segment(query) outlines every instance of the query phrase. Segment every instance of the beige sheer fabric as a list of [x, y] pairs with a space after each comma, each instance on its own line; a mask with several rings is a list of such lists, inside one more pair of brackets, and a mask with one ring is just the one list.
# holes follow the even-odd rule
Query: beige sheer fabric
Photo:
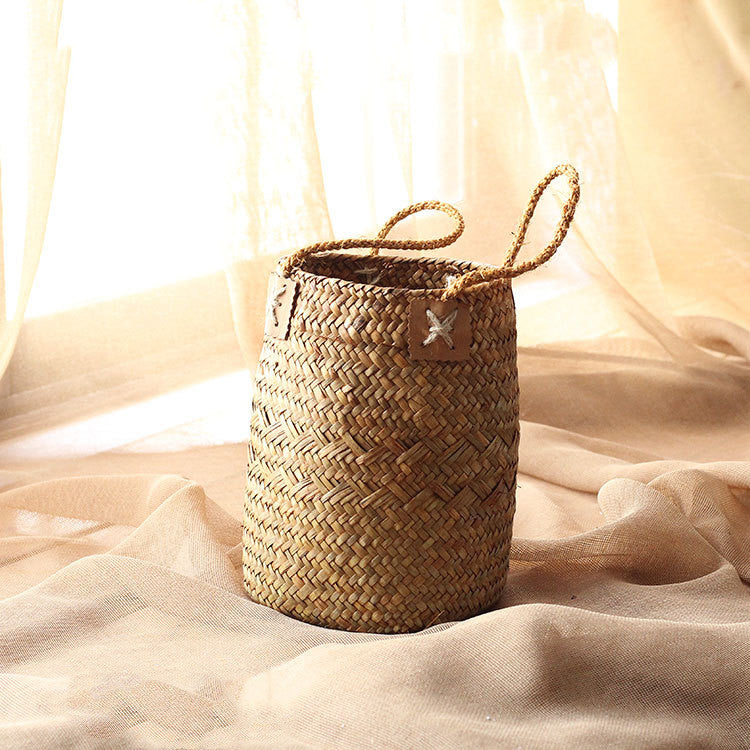
[[[750, 747], [750, 211], [750, 25], [744, 2], [623, 1], [615, 18], [610, 4], [590, 2], [373, 3], [359, 28], [339, 4], [238, 4], [227, 16], [227, 44], [237, 44], [236, 96], [227, 101], [228, 154], [243, 155], [227, 171], [236, 200], [228, 275], [235, 329], [248, 368], [258, 356], [267, 273], [277, 254], [317, 239], [367, 232], [406, 202], [434, 197], [457, 201], [468, 223], [452, 255], [499, 261], [530, 190], [553, 164], [570, 160], [582, 174], [582, 198], [572, 233], [551, 263], [517, 282], [522, 424], [517, 512], [508, 586], [496, 610], [409, 636], [356, 635], [312, 627], [250, 602], [241, 590], [241, 514], [245, 451], [242, 443], [197, 447], [169, 453], [106, 452], [44, 461], [15, 453], [0, 472], [0, 746], [161, 747]], [[546, 241], [560, 203], [546, 197], [530, 234], [528, 253]], [[428, 236], [445, 225], [427, 220], [397, 230]]]
[[[59, 49], [57, 42], [61, 11], [61, 0], [42, 0], [29, 5], [25, 16], [21, 4], [0, 10], [0, 41], [6, 53], [1, 58], [4, 70], [0, 82], [0, 98], [4, 122], [0, 129], [0, 176], [3, 180], [0, 190], [0, 282], [0, 345], [0, 373], [4, 372], [10, 360], [22, 323], [40, 258], [53, 186], [64, 104], [70, 52]], [[4, 203], [2, 197], [8, 178], [7, 162], [12, 162], [13, 183], [15, 219], [21, 227], [17, 247], [5, 248], [3, 230]], [[18, 252], [21, 258], [19, 272], [13, 280], [7, 277], [7, 250]], [[12, 59], [13, 34], [28, 35], [28, 45], [20, 59]], [[17, 133], [25, 124], [27, 137], [13, 138], [10, 131], [13, 124]], [[6, 284], [13, 285], [15, 303], [10, 310]], [[27, 88], [20, 94], [18, 86], [12, 86], [19, 78], [27, 81]]]

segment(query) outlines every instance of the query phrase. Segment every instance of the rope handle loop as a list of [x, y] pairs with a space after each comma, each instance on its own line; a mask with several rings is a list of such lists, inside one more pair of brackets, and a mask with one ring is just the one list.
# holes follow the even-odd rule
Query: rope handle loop
[[[563, 241], [572, 222], [580, 196], [579, 174], [571, 164], [563, 164], [557, 166], [547, 174], [534, 190], [516, 231], [514, 241], [508, 250], [503, 265], [499, 267], [488, 266], [468, 272], [452, 281], [442, 294], [442, 300], [454, 298], [467, 289], [477, 284], [494, 280], [513, 278], [536, 268], [544, 263], [553, 256]], [[551, 242], [531, 260], [515, 264], [516, 259], [525, 239], [528, 228], [542, 194], [556, 178], [564, 175], [568, 178], [569, 188], [569, 196], [562, 209], [562, 213]]]
[[[534, 190], [516, 231], [514, 241], [508, 250], [502, 266], [486, 266], [468, 272], [454, 279], [442, 293], [441, 298], [445, 300], [454, 298], [466, 290], [478, 284], [500, 279], [514, 278], [538, 267], [551, 258], [563, 242], [573, 219], [580, 196], [579, 174], [571, 164], [561, 164], [550, 171]], [[298, 250], [283, 260], [281, 268], [282, 273], [286, 276], [308, 256], [322, 252], [355, 248], [370, 248], [370, 256], [378, 255], [380, 249], [409, 250], [425, 250], [441, 248], [454, 243], [463, 233], [465, 226], [463, 216], [453, 205], [439, 201], [424, 201], [404, 208], [389, 219], [375, 238], [357, 238], [319, 242]], [[525, 239], [527, 231], [541, 196], [555, 179], [563, 175], [568, 178], [569, 196], [562, 209], [562, 213], [551, 242], [531, 260], [516, 264], [516, 260]], [[456, 223], [455, 229], [449, 234], [442, 237], [428, 240], [407, 239], [403, 240], [388, 240], [387, 235], [395, 225], [405, 218], [424, 210], [438, 210], [452, 217]]]
[[[404, 208], [389, 219], [375, 238], [357, 238], [319, 242], [296, 251], [283, 261], [281, 271], [286, 276], [306, 258], [314, 254], [334, 250], [357, 248], [370, 248], [370, 255], [378, 255], [380, 249], [411, 250], [425, 250], [441, 248], [454, 243], [463, 233], [465, 226], [463, 216], [453, 205], [439, 201], [424, 201]], [[405, 218], [424, 210], [435, 210], [443, 212], [452, 217], [456, 223], [455, 229], [449, 234], [439, 238], [424, 240], [411, 239], [397, 240], [386, 239], [387, 235], [395, 225]]]

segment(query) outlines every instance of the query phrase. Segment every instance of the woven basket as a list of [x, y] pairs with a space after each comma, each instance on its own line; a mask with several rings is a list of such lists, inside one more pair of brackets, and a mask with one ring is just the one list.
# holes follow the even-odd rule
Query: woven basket
[[[476, 614], [496, 604], [506, 580], [514, 509], [519, 434], [515, 312], [510, 279], [548, 260], [564, 239], [579, 196], [578, 175], [565, 164], [552, 171], [535, 190], [502, 268], [442, 259], [381, 257], [378, 249], [426, 249], [449, 245], [463, 232], [463, 219], [454, 207], [438, 202], [416, 203], [393, 217], [375, 238], [318, 243], [284, 259], [271, 279], [264, 340], [253, 394], [243, 540], [243, 570], [246, 590], [253, 600], [310, 623], [348, 630], [388, 633], [407, 632]], [[572, 188], [553, 241], [532, 262], [514, 263], [536, 205], [547, 184], [564, 173]], [[423, 241], [385, 239], [392, 227], [407, 215], [426, 209], [440, 209], [456, 219], [456, 231], [442, 239]], [[372, 247], [368, 256], [330, 252], [354, 247]]]

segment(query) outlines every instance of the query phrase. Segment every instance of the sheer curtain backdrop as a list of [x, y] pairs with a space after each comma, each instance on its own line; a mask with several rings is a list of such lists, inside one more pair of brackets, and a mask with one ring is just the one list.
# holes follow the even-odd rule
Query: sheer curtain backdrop
[[[0, 598], [0, 746], [241, 747], [245, 746], [408, 747], [749, 747], [750, 595], [750, 16], [745, 0], [363, 0], [96, 2], [92, 0], [29, 0], [0, 7]], [[267, 277], [280, 255], [319, 239], [372, 235], [391, 214], [409, 203], [432, 198], [454, 202], [466, 217], [467, 230], [450, 255], [499, 264], [532, 189], [551, 166], [572, 162], [582, 175], [582, 197], [571, 232], [552, 262], [516, 281], [522, 417], [518, 499], [509, 585], [494, 612], [397, 639], [324, 631], [253, 604], [241, 591], [240, 529], [251, 372], [261, 346]], [[529, 258], [552, 234], [565, 193], [563, 183], [544, 196], [528, 236]], [[443, 233], [445, 217], [429, 215], [400, 224], [394, 235], [428, 237]]]

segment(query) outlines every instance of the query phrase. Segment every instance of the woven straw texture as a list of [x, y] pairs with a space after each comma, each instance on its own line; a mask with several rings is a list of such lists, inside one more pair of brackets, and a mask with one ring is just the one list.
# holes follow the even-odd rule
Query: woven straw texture
[[[266, 335], [256, 377], [251, 420], [243, 544], [243, 568], [246, 591], [254, 600], [297, 618], [326, 627], [382, 633], [408, 632], [477, 614], [496, 603], [506, 580], [513, 517], [519, 435], [515, 310], [509, 277], [483, 281], [488, 268], [451, 260], [391, 258], [334, 253], [324, 243], [310, 252], [298, 251], [292, 266], [282, 266], [283, 278], [294, 283], [288, 326], [280, 335]], [[469, 347], [461, 360], [416, 359], [410, 355], [410, 310], [415, 300], [438, 303], [450, 288], [468, 277], [479, 281], [469, 289], [463, 283], [456, 301], [468, 310]], [[453, 321], [438, 315], [419, 346], [428, 347], [439, 337], [453, 345]], [[276, 321], [279, 294], [271, 289], [268, 314]], [[419, 204], [411, 209], [441, 208], [442, 204]], [[464, 226], [458, 214], [459, 229], [448, 237], [452, 242]], [[407, 209], [394, 217], [396, 221], [414, 211]], [[383, 237], [394, 223], [392, 219], [378, 237]]]

